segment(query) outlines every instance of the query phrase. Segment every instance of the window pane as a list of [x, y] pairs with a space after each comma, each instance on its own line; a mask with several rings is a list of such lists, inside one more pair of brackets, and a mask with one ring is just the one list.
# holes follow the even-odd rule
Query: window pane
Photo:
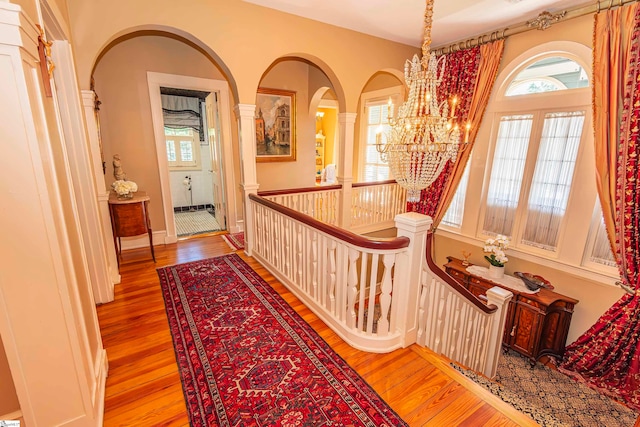
[[606, 231], [604, 219], [602, 219], [596, 232], [596, 236], [592, 250], [590, 260], [596, 263], [614, 267], [617, 265], [612, 251]]
[[567, 206], [578, 150], [583, 128], [585, 111], [573, 112], [547, 113], [545, 117], [538, 155], [529, 197], [527, 219], [523, 236], [523, 243], [551, 250], [556, 249], [559, 229]]
[[487, 204], [483, 228], [484, 234], [502, 234], [511, 237], [515, 213], [518, 203], [533, 119], [532, 115], [501, 116], [493, 161], [487, 199]]
[[469, 158], [455, 194], [452, 199], [450, 205], [441, 221], [445, 225], [453, 227], [460, 228], [462, 224], [464, 209], [465, 198], [468, 185], [470, 165], [471, 163], [471, 158]]
[[390, 129], [388, 122], [388, 103], [381, 101], [376, 103], [372, 103], [367, 106], [367, 113], [366, 144], [364, 156], [363, 175], [364, 182], [371, 182], [389, 179], [389, 168], [387, 164], [382, 161], [376, 146], [378, 138], [378, 134], [382, 133], [380, 137], [381, 142], [385, 142]]
[[595, 237], [589, 258], [590, 261], [596, 263], [612, 267], [616, 267], [616, 262], [611, 247], [607, 233], [600, 203], [597, 198], [596, 207], [600, 219], [595, 233]]
[[563, 90], [587, 87], [589, 84], [588, 76], [584, 69], [576, 62], [570, 59], [563, 57], [549, 57], [536, 62], [519, 73], [512, 81], [506, 92], [506, 96], [511, 96]]
[[167, 139], [166, 141], [167, 157], [168, 161], [170, 162], [174, 162], [177, 160], [176, 157], [175, 142], [176, 141]]
[[180, 150], [181, 160], [184, 162], [192, 162], [193, 160], [193, 146], [191, 141], [180, 141]]
[[177, 129], [165, 127], [164, 129], [165, 133], [165, 135], [178, 136], [191, 136], [193, 132], [192, 133], [192, 129], [188, 128], [179, 128]]

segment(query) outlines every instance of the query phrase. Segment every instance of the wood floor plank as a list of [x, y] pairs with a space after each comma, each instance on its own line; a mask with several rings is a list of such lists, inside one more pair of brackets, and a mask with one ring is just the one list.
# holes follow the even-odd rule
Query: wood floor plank
[[[115, 288], [115, 301], [97, 307], [103, 342], [109, 361], [109, 375], [107, 379], [104, 426], [189, 426], [188, 417], [156, 268], [223, 255], [233, 252], [218, 234], [190, 239], [173, 244], [156, 247], [156, 264], [151, 259], [148, 247], [123, 252], [120, 273], [123, 281]], [[257, 262], [239, 250], [238, 254], [297, 311], [339, 355], [357, 371], [396, 412], [412, 426], [432, 425], [445, 426], [535, 426], [535, 423], [450, 367], [447, 362], [428, 350], [415, 345], [386, 354], [378, 354], [359, 351], [348, 345]]]

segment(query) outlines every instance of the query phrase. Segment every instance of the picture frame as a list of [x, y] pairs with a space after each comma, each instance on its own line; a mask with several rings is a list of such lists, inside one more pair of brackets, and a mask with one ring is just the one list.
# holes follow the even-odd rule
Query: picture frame
[[296, 92], [285, 90], [265, 88], [258, 88], [256, 99], [256, 162], [273, 162], [296, 161]]

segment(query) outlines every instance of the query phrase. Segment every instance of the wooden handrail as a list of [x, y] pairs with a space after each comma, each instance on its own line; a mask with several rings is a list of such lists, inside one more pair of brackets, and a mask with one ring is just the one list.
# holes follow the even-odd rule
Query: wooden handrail
[[334, 227], [319, 221], [309, 216], [264, 198], [262, 195], [250, 194], [249, 198], [253, 201], [283, 214], [341, 240], [359, 247], [378, 250], [393, 250], [408, 247], [410, 242], [409, 238], [405, 237], [398, 237], [390, 239], [384, 239], [376, 240], [364, 237], [340, 228]]
[[331, 190], [341, 189], [343, 187], [340, 185], [332, 185], [330, 186], [323, 186], [307, 187], [291, 189], [274, 190], [264, 191], [258, 191], [258, 195], [264, 197], [280, 195], [285, 195], [303, 193], [314, 192], [318, 192], [322, 191]]
[[381, 185], [392, 184], [396, 183], [396, 180], [386, 180], [386, 181], [366, 182], [362, 182], [354, 183], [352, 184], [352, 188], [356, 188], [363, 187]]
[[426, 260], [430, 270], [438, 276], [443, 281], [453, 288], [461, 295], [468, 300], [485, 313], [494, 313], [499, 308], [493, 304], [486, 305], [470, 291], [460, 284], [452, 277], [444, 271], [434, 262], [432, 257], [433, 251], [432, 252], [433, 240], [433, 232], [431, 231], [427, 233], [427, 241]]

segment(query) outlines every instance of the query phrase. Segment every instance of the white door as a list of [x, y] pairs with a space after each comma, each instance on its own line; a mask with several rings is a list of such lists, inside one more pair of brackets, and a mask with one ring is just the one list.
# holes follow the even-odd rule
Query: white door
[[207, 131], [211, 153], [212, 164], [210, 170], [213, 187], [213, 203], [216, 219], [222, 228], [226, 230], [228, 228], [226, 222], [226, 204], [224, 190], [224, 172], [222, 168], [222, 146], [218, 108], [218, 96], [217, 92], [212, 92], [205, 99]]

